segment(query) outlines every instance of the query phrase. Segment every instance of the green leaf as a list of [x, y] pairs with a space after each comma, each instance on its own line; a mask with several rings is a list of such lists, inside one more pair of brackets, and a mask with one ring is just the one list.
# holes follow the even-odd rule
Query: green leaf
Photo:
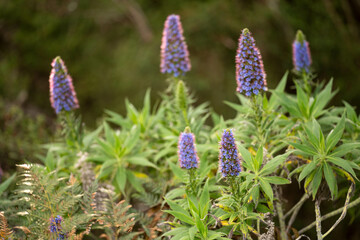
[[265, 180], [272, 184], [282, 185], [283, 184], [288, 184], [291, 182], [287, 179], [275, 176], [267, 176], [269, 177], [264, 177]]
[[299, 178], [299, 182], [300, 182], [306, 177], [315, 169], [317, 164], [316, 165], [316, 160], [314, 160], [312, 161], [304, 167], [304, 168], [300, 174]]
[[328, 152], [338, 143], [341, 138], [342, 137], [345, 126], [345, 114], [344, 114], [341, 119], [339, 123], [337, 125], [329, 134], [326, 139], [326, 152]]
[[273, 201], [273, 192], [270, 184], [269, 183], [269, 182], [262, 178], [259, 178], [260, 182], [260, 185], [265, 194], [268, 196], [271, 202]]
[[247, 113], [248, 111], [249, 110], [245, 107], [241, 105], [233, 103], [228, 101], [224, 101], [225, 104], [229, 106], [235, 110], [240, 113]]
[[280, 155], [279, 155], [272, 159], [261, 169], [260, 174], [263, 176], [267, 175], [274, 172], [278, 167], [279, 166], [283, 163], [292, 152], [293, 151], [288, 151], [287, 153]]
[[186, 173], [185, 171], [180, 168], [180, 167], [169, 161], [168, 162], [168, 163], [170, 167], [170, 168], [176, 177], [177, 177], [184, 182], [185, 182], [187, 178]]
[[207, 238], [207, 228], [200, 218], [201, 217], [197, 216], [195, 217], [196, 221], [196, 224], [197, 228], [201, 234], [206, 240]]
[[190, 240], [194, 240], [195, 239], [195, 235], [198, 231], [196, 226], [191, 227], [188, 231], [189, 232], [189, 236]]
[[319, 131], [321, 131], [321, 130], [318, 124], [314, 124], [317, 123], [316, 120], [312, 120], [314, 121], [308, 122], [309, 123], [305, 124], [304, 129], [308, 138], [309, 141], [317, 151], [320, 149], [320, 142], [319, 135]]
[[204, 186], [203, 191], [200, 197], [199, 206], [200, 217], [203, 218], [207, 215], [209, 207], [209, 203], [210, 199], [208, 185], [208, 180], [207, 180]]
[[321, 115], [321, 113], [325, 106], [326, 106], [336, 93], [336, 91], [332, 92], [331, 93], [333, 79], [332, 78], [326, 86], [325, 89], [318, 94], [315, 98], [312, 108], [312, 116], [316, 118]]
[[353, 169], [350, 164], [349, 164], [347, 160], [342, 159], [338, 157], [328, 157], [328, 160], [332, 163], [342, 168], [352, 175], [354, 178], [358, 180], [358, 179]]
[[52, 151], [48, 151], [48, 153], [47, 154], [44, 162], [46, 167], [48, 168], [48, 170], [52, 171], [56, 169], [56, 163], [57, 163], [55, 159]]
[[102, 165], [99, 172], [98, 179], [102, 179], [102, 178], [106, 177], [115, 170], [114, 168], [114, 164], [118, 163], [116, 159], [107, 159]]
[[143, 166], [152, 167], [156, 169], [158, 169], [158, 167], [144, 157], [142, 156], [131, 156], [126, 158], [126, 161], [131, 164]]
[[255, 158], [255, 162], [256, 172], [258, 172], [259, 171], [263, 161], [263, 148], [264, 147], [260, 146], [256, 154]]
[[272, 91], [272, 93], [276, 96], [278, 100], [287, 111], [293, 116], [298, 118], [302, 118], [302, 115], [298, 107], [296, 100], [287, 96], [285, 93], [276, 91]]
[[151, 93], [150, 89], [147, 89], [147, 90], [145, 94], [143, 106], [142, 115], [145, 121], [149, 117], [150, 113], [150, 105], [151, 107], [150, 100], [150, 91]]
[[309, 100], [307, 95], [298, 84], [296, 84], [297, 96], [297, 103], [300, 110], [305, 118], [308, 118], [309, 116], [309, 107], [308, 109]]
[[331, 152], [330, 155], [332, 157], [341, 157], [355, 149], [360, 148], [360, 142], [355, 142], [351, 143], [346, 143], [341, 145]]
[[[288, 74], [288, 71], [286, 71], [284, 75], [278, 84], [275, 90], [276, 92], [280, 92], [280, 93], [284, 92], [286, 86]], [[268, 105], [270, 110], [274, 110], [277, 106], [278, 104], [276, 100], [277, 100], [274, 94], [272, 94], [270, 98], [269, 103]]]
[[238, 148], [241, 155], [243, 159], [246, 164], [246, 167], [250, 170], [254, 172], [256, 172], [254, 163], [253, 163], [251, 154], [250, 153], [250, 152], [241, 145], [239, 145]]
[[308, 146], [304, 144], [301, 144], [293, 142], [290, 142], [288, 143], [292, 146], [297, 150], [301, 150], [299, 151], [295, 151], [302, 155], [309, 156], [316, 155], [317, 153], [314, 149], [313, 147]]
[[168, 205], [170, 206], [171, 210], [173, 210], [177, 212], [181, 212], [183, 214], [188, 216], [189, 217], [190, 217], [189, 213], [180, 205], [176, 203], [176, 202], [169, 199], [165, 199]]
[[192, 225], [195, 225], [195, 223], [193, 219], [188, 215], [187, 215], [182, 212], [174, 211], [170, 210], [166, 210], [163, 212], [166, 212], [172, 215], [181, 221]]
[[97, 137], [101, 131], [103, 126], [101, 126], [99, 127], [94, 131], [90, 133], [85, 135], [83, 139], [83, 144], [86, 150], [88, 148]]
[[115, 144], [115, 139], [113, 131], [108, 124], [104, 121], [103, 126], [104, 126], [105, 138], [108, 143], [110, 143], [111, 146], [114, 146]]
[[[189, 228], [187, 227], [178, 227], [176, 228], [175, 228], [163, 234], [162, 236], [185, 236], [185, 234], [188, 234]], [[174, 239], [174, 238], [175, 237], [171, 238]]]
[[260, 187], [261, 186], [257, 185], [255, 186], [254, 186], [250, 192], [249, 197], [251, 197], [256, 206], [258, 205], [259, 197], [259, 193]]
[[315, 175], [312, 181], [312, 191], [313, 199], [315, 199], [316, 194], [321, 183], [322, 178], [323, 174], [322, 170], [322, 166], [321, 166], [317, 168]]
[[0, 197], [2, 193], [8, 188], [11, 183], [15, 178], [16, 177], [16, 173], [13, 174], [13, 175], [0, 184]]
[[125, 186], [126, 182], [126, 169], [122, 167], [119, 167], [115, 177], [116, 181], [117, 184], [122, 193], [124, 193]]
[[198, 215], [199, 215], [201, 210], [198, 207], [198, 203], [195, 197], [196, 196], [190, 195], [192, 194], [187, 194], [187, 197], [189, 208], [191, 212], [194, 217]]
[[337, 188], [336, 179], [334, 174], [333, 171], [329, 165], [325, 161], [324, 168], [324, 173], [325, 179], [329, 187], [331, 194], [333, 200], [336, 195], [337, 193]]
[[126, 173], [127, 179], [130, 183], [136, 190], [136, 191], [141, 192], [145, 192], [145, 190], [142, 186], [141, 182], [139, 181], [131, 170], [126, 170]]
[[128, 134], [126, 139], [123, 145], [123, 147], [125, 150], [124, 155], [130, 153], [134, 147], [138, 145], [140, 143], [138, 143], [140, 135], [140, 127], [139, 127], [136, 125], [134, 125]]
[[358, 121], [358, 118], [354, 109], [351, 105], [344, 101], [342, 102], [344, 103], [346, 110], [347, 118], [351, 120], [354, 124], [355, 123]]

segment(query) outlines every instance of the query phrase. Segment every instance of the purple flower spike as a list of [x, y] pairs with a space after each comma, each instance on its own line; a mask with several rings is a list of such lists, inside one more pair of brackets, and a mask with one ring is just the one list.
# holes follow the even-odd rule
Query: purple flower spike
[[50, 86], [50, 98], [51, 104], [57, 114], [64, 110], [65, 111], [70, 111], [74, 109], [79, 108], [79, 106], [75, 91], [72, 82], [72, 77], [68, 74], [67, 69], [64, 63], [60, 57], [56, 57], [51, 64], [52, 68], [49, 80]]
[[238, 88], [237, 86], [237, 91], [246, 95], [247, 96], [257, 95], [262, 90], [266, 91], [267, 89], [266, 75], [265, 73], [261, 55], [259, 49], [255, 45], [255, 41], [251, 34], [249, 30], [245, 28], [242, 32], [239, 40], [239, 44], [236, 56], [236, 77]]
[[223, 177], [236, 176], [238, 176], [241, 171], [240, 159], [239, 158], [238, 151], [237, 147], [235, 143], [235, 139], [233, 135], [232, 130], [228, 129], [225, 129], [223, 133], [222, 138], [220, 142], [219, 166], [219, 169], [222, 174]]
[[293, 50], [293, 63], [295, 70], [300, 72], [304, 71], [308, 74], [310, 70], [310, 66], [312, 62], [309, 46], [309, 44], [305, 39], [305, 37], [301, 30], [298, 30], [295, 41], [294, 41], [292, 46]]
[[165, 22], [163, 33], [161, 49], [161, 63], [160, 65], [161, 73], [165, 73], [172, 74], [176, 77], [182, 75], [186, 72], [190, 71], [191, 67], [189, 58], [189, 54], [185, 40], [183, 34], [183, 30], [182, 25], [180, 21], [180, 16], [172, 14], [168, 16]]
[[195, 139], [194, 134], [191, 133], [185, 129], [185, 131], [180, 134], [178, 145], [178, 152], [180, 167], [182, 168], [189, 169], [198, 168], [198, 163], [199, 159], [195, 148]]

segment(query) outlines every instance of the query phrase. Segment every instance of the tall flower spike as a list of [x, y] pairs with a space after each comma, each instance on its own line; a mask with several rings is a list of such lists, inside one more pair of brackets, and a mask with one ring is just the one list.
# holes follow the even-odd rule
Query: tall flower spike
[[184, 132], [181, 133], [179, 138], [178, 147], [178, 152], [180, 167], [183, 168], [187, 169], [198, 168], [198, 163], [199, 159], [195, 148], [195, 139], [194, 134], [190, 133], [190, 129], [187, 127]]
[[244, 93], [246, 96], [257, 95], [261, 89], [262, 90], [266, 91], [267, 89], [266, 75], [264, 69], [261, 55], [259, 49], [255, 45], [255, 41], [250, 32], [246, 27], [240, 36], [238, 48], [236, 56], [236, 69], [237, 91], [240, 93]]
[[235, 139], [233, 135], [232, 130], [228, 129], [225, 129], [223, 133], [222, 138], [220, 142], [219, 165], [220, 172], [221, 172], [223, 177], [234, 176], [238, 176], [241, 171], [240, 159], [239, 158], [238, 151], [237, 147], [235, 143]]
[[184, 38], [182, 25], [180, 21], [180, 16], [172, 14], [168, 16], [165, 22], [162, 39], [161, 50], [161, 63], [160, 65], [161, 73], [165, 73], [172, 74], [176, 77], [182, 75], [186, 72], [190, 71], [191, 67], [187, 45]]
[[306, 40], [304, 35], [301, 30], [297, 31], [295, 42], [294, 40], [292, 47], [293, 51], [293, 63], [295, 70], [300, 72], [304, 71], [308, 74], [310, 70], [310, 66], [312, 62], [309, 46], [309, 44]]
[[74, 89], [71, 76], [69, 75], [66, 67], [63, 61], [60, 57], [56, 57], [51, 64], [52, 68], [49, 80], [50, 86], [50, 101], [52, 106], [57, 114], [64, 110], [66, 111], [70, 111], [74, 109], [79, 108], [78, 99], [77, 101], [76, 93]]

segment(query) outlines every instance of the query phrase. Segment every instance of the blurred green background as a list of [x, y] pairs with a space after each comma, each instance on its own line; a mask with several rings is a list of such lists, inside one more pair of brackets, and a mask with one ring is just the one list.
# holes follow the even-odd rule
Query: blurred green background
[[[359, 67], [360, 63], [360, 3], [356, 0], [324, 0], [320, 1], [304, 0], [261, 0], [257, 1], [213, 0], [105, 0], [101, 1], [89, 0], [0, 0], [0, 91], [1, 111], [0, 115], [2, 136], [0, 143], [0, 154], [9, 157], [3, 149], [10, 148], [26, 140], [28, 135], [21, 130], [27, 126], [22, 119], [37, 119], [28, 141], [47, 141], [46, 129], [51, 128], [56, 116], [49, 102], [48, 78], [51, 70], [50, 62], [57, 54], [63, 58], [74, 81], [74, 85], [80, 102], [80, 112], [88, 126], [95, 126], [97, 119], [103, 116], [104, 108], [124, 113], [124, 99], [128, 98], [137, 106], [141, 105], [146, 88], [152, 88], [152, 98], [156, 99], [159, 92], [166, 88], [165, 76], [159, 73], [159, 55], [163, 25], [168, 14], [180, 14], [193, 68], [185, 77], [185, 81], [201, 102], [208, 100], [216, 111], [229, 117], [235, 113], [223, 104], [224, 100], [237, 101], [234, 93], [236, 88], [234, 60], [239, 36], [242, 29], [247, 27], [252, 31], [263, 56], [269, 88], [273, 88], [287, 69], [292, 69], [291, 45], [297, 29], [302, 29], [310, 43], [314, 68], [320, 81], [335, 77], [335, 85], [340, 91], [333, 103], [339, 105], [343, 99], [354, 105], [360, 105]], [[5, 133], [9, 126], [18, 131]], [[18, 143], [8, 143], [17, 137], [21, 139]], [[32, 153], [24, 156], [32, 159]]]

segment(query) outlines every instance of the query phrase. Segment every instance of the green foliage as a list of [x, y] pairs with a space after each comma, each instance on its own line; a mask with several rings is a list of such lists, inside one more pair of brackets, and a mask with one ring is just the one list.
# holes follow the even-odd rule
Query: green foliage
[[325, 137], [318, 122], [315, 120], [304, 125], [305, 134], [299, 135], [300, 143], [296, 142], [289, 142], [289, 144], [296, 148], [295, 153], [299, 154], [305, 157], [310, 157], [309, 164], [304, 165], [293, 171], [297, 172], [301, 172], [298, 180], [301, 181], [305, 178], [305, 188], [311, 186], [313, 197], [315, 197], [319, 187], [324, 176], [333, 198], [337, 196], [338, 190], [334, 172], [338, 172], [339, 175], [349, 177], [353, 183], [357, 177], [354, 170], [360, 170], [360, 167], [351, 160], [347, 160], [342, 158], [350, 151], [360, 147], [360, 142], [348, 142], [341, 144], [339, 144], [343, 134], [345, 126], [345, 116], [344, 114], [340, 121], [334, 129]]

